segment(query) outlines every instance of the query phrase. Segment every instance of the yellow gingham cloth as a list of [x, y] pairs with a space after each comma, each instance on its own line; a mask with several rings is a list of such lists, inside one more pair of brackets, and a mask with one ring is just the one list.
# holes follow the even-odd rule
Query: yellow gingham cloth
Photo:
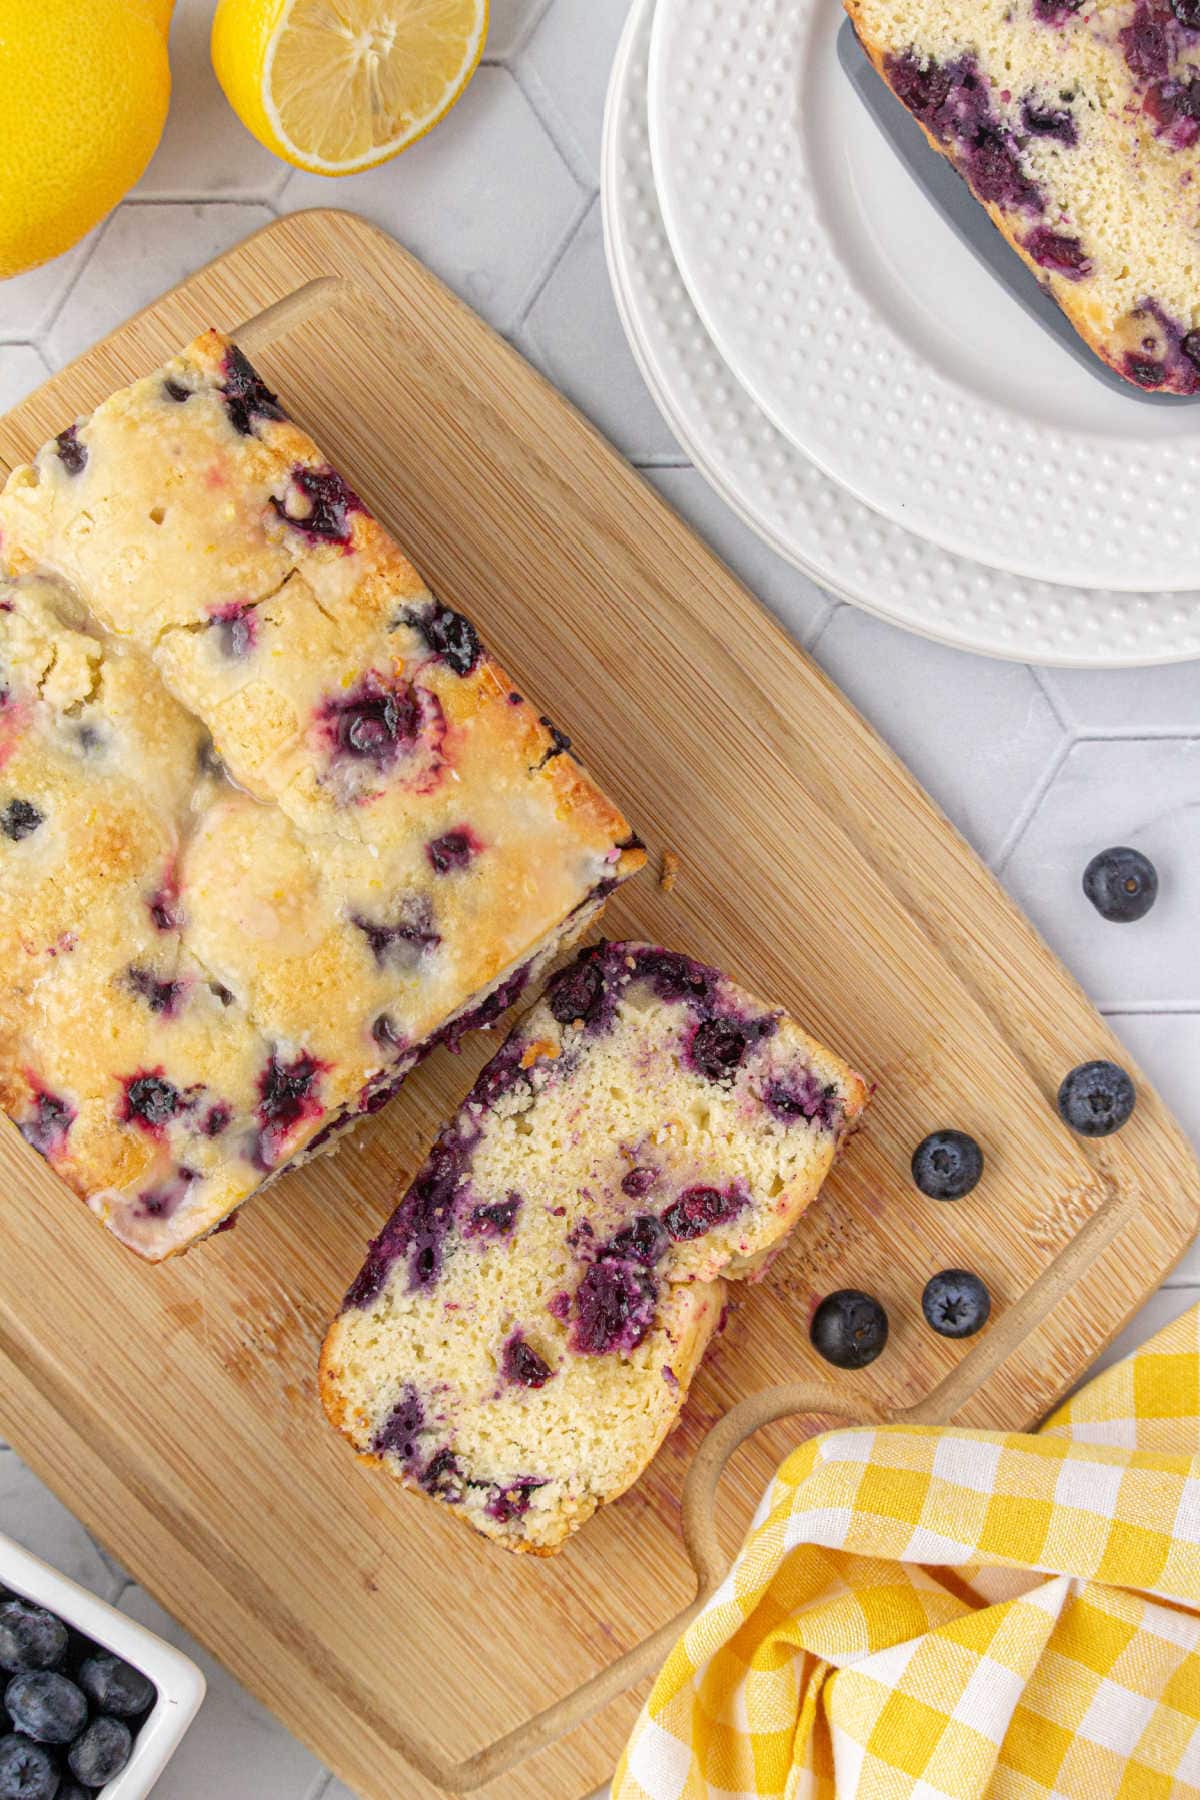
[[832, 1431], [804, 1443], [778, 1469], [727, 1580], [673, 1648], [634, 1730], [614, 1782], [613, 1800], [726, 1800], [742, 1796], [851, 1800], [1153, 1800], [1200, 1795], [1200, 1311], [1197, 1306], [1089, 1385], [1031, 1435], [895, 1426]]

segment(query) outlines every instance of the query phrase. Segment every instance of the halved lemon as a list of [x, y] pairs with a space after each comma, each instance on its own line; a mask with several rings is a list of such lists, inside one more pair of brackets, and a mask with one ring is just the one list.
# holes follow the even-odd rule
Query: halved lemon
[[353, 174], [388, 160], [426, 134], [460, 98], [480, 59], [487, 33], [489, 0], [219, 0], [212, 28], [212, 61], [223, 90], [244, 125], [269, 149], [296, 167], [331, 176]]

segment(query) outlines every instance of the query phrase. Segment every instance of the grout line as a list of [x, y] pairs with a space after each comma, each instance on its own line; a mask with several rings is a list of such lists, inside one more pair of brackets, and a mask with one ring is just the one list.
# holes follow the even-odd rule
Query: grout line
[[128, 196], [122, 200], [109, 217], [115, 216], [116, 211], [124, 207], [149, 208], [174, 206], [231, 207], [270, 206], [270, 199], [258, 196], [227, 196], [219, 194], [206, 194], [198, 197], [194, 192], [185, 192], [174, 196]]
[[824, 589], [830, 604], [828, 613], [819, 623], [810, 640], [804, 647], [809, 655], [815, 657], [818, 647], [838, 614], [844, 610], [847, 603], [841, 601]]
[[1156, 742], [1171, 741], [1184, 742], [1200, 742], [1200, 724], [1195, 727], [1164, 727], [1160, 728], [1146, 727], [1112, 728], [1108, 730], [1077, 731], [1073, 741], [1080, 744]]
[[683, 452], [653, 452], [645, 454], [636, 454], [629, 458], [632, 467], [640, 471], [675, 470], [694, 470], [694, 464]]
[[524, 50], [550, 9], [553, 0], [541, 0], [541, 4], [534, 7], [529, 16], [521, 26], [507, 51], [489, 53], [485, 43], [485, 50], [481, 61], [484, 66], [500, 66], [507, 67], [509, 59], [517, 56]]
[[[1200, 1283], [1194, 1278], [1176, 1279], [1170, 1275], [1163, 1280], [1156, 1292], [1168, 1291], [1174, 1293], [1194, 1292], [1200, 1294]], [[1146, 1296], [1148, 1301], [1150, 1296]]]
[[1037, 665], [1027, 664], [1029, 672], [1050, 709], [1053, 716], [1063, 731], [1068, 734], [1073, 734], [1075, 728], [1073, 723], [1063, 711], [1053, 690], [1044, 679], [1044, 670]]
[[119, 208], [114, 208], [101, 222], [94, 239], [87, 252], [50, 311], [40, 329], [37, 346], [52, 369], [56, 370], [60, 365], [60, 359], [53, 357], [46, 349], [47, 341], [73, 293], [91, 264]]
[[986, 859], [996, 876], [1001, 879], [1009, 859], [1037, 813], [1051, 786], [1061, 771], [1077, 740], [1069, 734], [1063, 737], [1043, 774], [1035, 784], [1030, 796], [1018, 813], [1006, 836], [992, 855]]
[[1133, 1001], [1121, 1001], [1098, 1005], [1097, 1009], [1104, 1018], [1160, 1016], [1187, 1017], [1200, 1015], [1200, 998], [1193, 1000], [1178, 1000], [1137, 1002]]
[[531, 110], [538, 119], [564, 162], [578, 183], [592, 192], [598, 192], [597, 182], [585, 148], [576, 135], [554, 96], [533, 66], [514, 66], [508, 70]]
[[579, 204], [550, 260], [534, 278], [517, 308], [512, 327], [513, 333], [526, 331], [533, 310], [579, 236], [596, 198], [595, 194], [581, 193]]
[[323, 1796], [327, 1795], [334, 1781], [332, 1773], [326, 1770], [322, 1770], [315, 1779], [314, 1783], [305, 1796], [303, 1800], [323, 1800]]
[[193, 190], [181, 190], [177, 192], [152, 195], [131, 194], [118, 204], [141, 208], [176, 206], [271, 206], [293, 171], [289, 169], [283, 180], [277, 184], [274, 194], [268, 191], [231, 195], [212, 193], [199, 195]]

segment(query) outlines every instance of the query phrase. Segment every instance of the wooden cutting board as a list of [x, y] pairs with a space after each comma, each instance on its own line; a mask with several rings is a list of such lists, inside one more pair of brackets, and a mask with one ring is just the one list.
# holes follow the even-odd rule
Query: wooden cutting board
[[[557, 1560], [512, 1559], [356, 1462], [323, 1421], [313, 1383], [321, 1332], [406, 1177], [491, 1046], [485, 1036], [456, 1059], [440, 1051], [340, 1154], [283, 1179], [242, 1213], [238, 1229], [155, 1271], [109, 1239], [8, 1126], [1, 1130], [0, 1429], [128, 1569], [356, 1790], [373, 1800], [431, 1796], [441, 1779], [465, 1787], [570, 1725], [584, 1708], [560, 1702], [687, 1604], [696, 1585], [680, 1539], [680, 1486], [698, 1443], [735, 1402], [780, 1382], [821, 1381], [851, 1416], [906, 1411], [985, 1428], [1032, 1423], [1069, 1387], [1179, 1257], [1200, 1222], [1199, 1172], [1181, 1133], [1143, 1079], [1134, 1120], [1113, 1140], [1083, 1143], [1058, 1122], [1053, 1098], [1065, 1070], [1090, 1057], [1130, 1058], [979, 862], [864, 722], [720, 563], [564, 401], [418, 264], [361, 219], [325, 210], [279, 220], [193, 277], [60, 373], [0, 422], [0, 457], [10, 466], [116, 386], [149, 370], [207, 323], [232, 328], [270, 308], [241, 335], [272, 386], [399, 537], [444, 599], [472, 614], [523, 689], [547, 704], [649, 842], [651, 866], [610, 908], [606, 928], [690, 949], [796, 1013], [879, 1084], [867, 1123], [765, 1286], [743, 1292], [676, 1433], [634, 1491], [597, 1517]], [[479, 1789], [504, 1800], [569, 1800], [608, 1777], [646, 1682]], [[878, 1364], [855, 1376], [828, 1370], [809, 1350], [806, 1325], [816, 1296], [845, 1284], [879, 1293], [892, 1315], [892, 1340]], [[925, 1132], [950, 1123], [976, 1134], [988, 1156], [983, 1184], [956, 1207], [933, 1204], [912, 1188], [908, 1160]], [[929, 1274], [950, 1265], [980, 1271], [994, 1295], [994, 1324], [965, 1346], [936, 1338], [921, 1321], [920, 1292]], [[794, 1419], [763, 1430], [737, 1454], [722, 1487], [716, 1536], [731, 1550], [776, 1460], [801, 1430]], [[682, 864], [670, 894], [654, 878], [668, 847]], [[514, 1731], [503, 1751], [452, 1770]]]

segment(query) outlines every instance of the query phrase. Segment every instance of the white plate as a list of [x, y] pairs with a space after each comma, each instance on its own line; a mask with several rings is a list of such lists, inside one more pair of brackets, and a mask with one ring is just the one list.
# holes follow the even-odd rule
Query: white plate
[[761, 413], [721, 362], [693, 306], [673, 260], [656, 197], [647, 131], [647, 68], [654, 0], [636, 0], [612, 72], [605, 123], [603, 186], [605, 240], [618, 308], [643, 377], [686, 453], [732, 508], [779, 553], [823, 586], [889, 621], [956, 647], [1003, 657], [1082, 667], [1105, 667], [1186, 660], [1200, 655], [1200, 594], [1117, 594], [1032, 583], [955, 557], [885, 521], [818, 470]]
[[794, 444], [879, 513], [949, 550], [1036, 579], [1125, 590], [1183, 589], [1200, 580], [1200, 403], [1143, 394], [1112, 374], [1078, 340], [957, 179], [870, 70], [837, 0], [660, 0], [653, 25], [649, 78], [650, 137], [660, 203], [676, 261], [710, 336], [744, 387]]
[[138, 1731], [133, 1753], [123, 1772], [95, 1794], [95, 1800], [144, 1800], [174, 1753], [203, 1700], [206, 1684], [202, 1672], [190, 1659], [148, 1629], [100, 1599], [4, 1535], [0, 1533], [0, 1585], [52, 1611], [65, 1622], [141, 1670], [157, 1687], [157, 1701]]

